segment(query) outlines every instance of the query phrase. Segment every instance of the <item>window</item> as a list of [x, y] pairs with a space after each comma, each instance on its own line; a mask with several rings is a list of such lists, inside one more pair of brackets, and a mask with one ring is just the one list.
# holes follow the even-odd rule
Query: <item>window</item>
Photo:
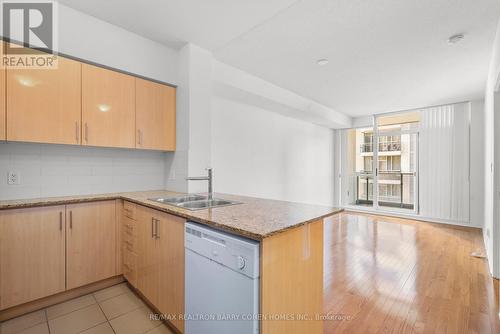
[[[375, 131], [373, 127], [357, 128], [349, 129], [342, 133], [345, 140], [345, 156], [342, 163], [342, 189], [347, 190], [342, 192], [342, 202], [351, 205], [374, 206], [378, 209], [393, 208], [413, 210], [417, 208], [417, 169], [418, 131], [420, 116], [420, 112], [407, 112], [403, 113], [378, 116], [375, 121], [377, 127]], [[379, 174], [374, 173], [376, 167]], [[377, 147], [373, 146], [377, 142]], [[373, 196], [378, 195], [378, 199]]]

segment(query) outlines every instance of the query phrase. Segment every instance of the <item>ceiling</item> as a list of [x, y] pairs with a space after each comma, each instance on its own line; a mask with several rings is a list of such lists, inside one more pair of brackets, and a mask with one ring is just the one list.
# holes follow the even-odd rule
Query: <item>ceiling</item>
[[[500, 14], [500, 0], [302, 0], [144, 0], [140, 1], [114, 0], [60, 0], [61, 3], [176, 49], [188, 41], [210, 50], [218, 60], [246, 71], [277, 85], [351, 116], [360, 116], [474, 99], [483, 97], [494, 37]], [[457, 33], [465, 33], [465, 40], [450, 46], [446, 39]], [[328, 65], [320, 66], [315, 62], [323, 57], [329, 60]]]

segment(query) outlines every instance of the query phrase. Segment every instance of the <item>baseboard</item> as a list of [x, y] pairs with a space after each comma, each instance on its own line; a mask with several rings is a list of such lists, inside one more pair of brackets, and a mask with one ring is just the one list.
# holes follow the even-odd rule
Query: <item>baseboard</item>
[[119, 275], [97, 282], [60, 293], [23, 304], [19, 305], [0, 311], [0, 322], [7, 320], [29, 313], [75, 298], [115, 285], [124, 282], [125, 280], [123, 276]]
[[482, 229], [482, 226], [472, 225], [466, 222], [457, 221], [449, 220], [437, 219], [415, 215], [398, 213], [399, 212], [378, 211], [361, 208], [357, 208], [348, 206], [349, 207], [344, 207], [345, 212], [351, 212], [362, 213], [379, 216], [395, 217], [396, 218], [406, 219], [424, 222], [442, 224], [444, 225], [457, 226], [478, 229]]

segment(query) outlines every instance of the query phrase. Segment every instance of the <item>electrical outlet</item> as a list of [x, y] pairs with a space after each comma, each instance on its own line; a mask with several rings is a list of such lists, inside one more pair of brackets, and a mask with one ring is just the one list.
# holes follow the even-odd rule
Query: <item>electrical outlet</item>
[[20, 177], [20, 173], [18, 172], [13, 171], [9, 171], [8, 173], [7, 182], [8, 180], [8, 185], [20, 185], [21, 182]]
[[176, 178], [176, 176], [175, 169], [172, 169], [169, 174], [169, 180], [175, 180]]

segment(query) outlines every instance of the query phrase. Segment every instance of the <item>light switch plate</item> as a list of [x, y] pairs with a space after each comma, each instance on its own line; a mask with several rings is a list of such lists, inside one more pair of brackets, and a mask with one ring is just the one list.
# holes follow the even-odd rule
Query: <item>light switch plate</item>
[[8, 185], [20, 185], [21, 181], [20, 183], [20, 173], [15, 171], [9, 171], [8, 174], [7, 181]]

